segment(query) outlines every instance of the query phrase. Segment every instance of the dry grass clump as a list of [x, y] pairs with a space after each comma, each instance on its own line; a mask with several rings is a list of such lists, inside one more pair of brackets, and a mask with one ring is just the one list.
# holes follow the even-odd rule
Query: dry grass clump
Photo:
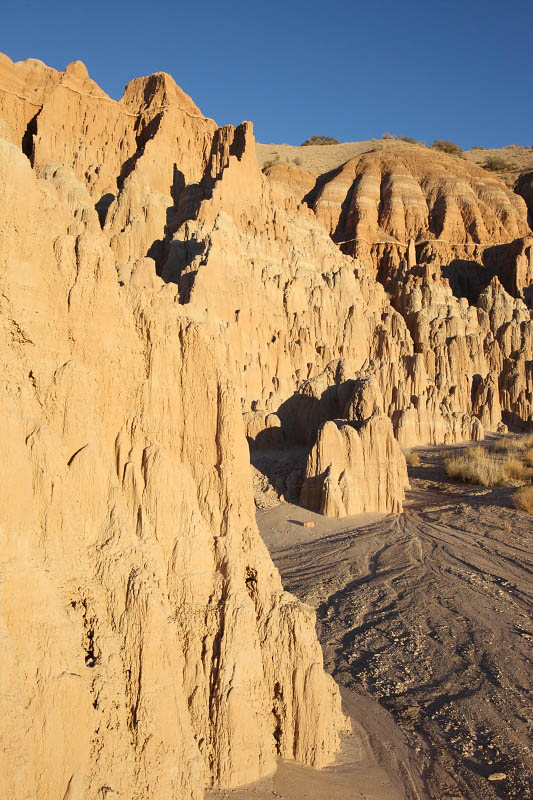
[[517, 490], [513, 495], [513, 501], [518, 508], [531, 514], [533, 514], [533, 485], [527, 485], [529, 486], [524, 486]]
[[300, 146], [318, 145], [322, 145], [339, 144], [339, 141], [333, 137], [313, 135], [301, 144]]
[[530, 466], [533, 466], [533, 447], [530, 447], [526, 450], [525, 450], [523, 454], [525, 459], [526, 459]]
[[421, 462], [420, 456], [414, 452], [404, 453], [406, 461], [408, 466], [419, 466]]
[[511, 170], [513, 169], [512, 165], [504, 159], [498, 156], [490, 156], [485, 162], [482, 166], [486, 169], [492, 171], [501, 172]]
[[273, 158], [265, 162], [262, 168], [263, 171], [279, 162], [279, 158], [280, 158], [279, 154], [275, 154]]
[[501, 465], [503, 477], [509, 480], [524, 480], [528, 474], [527, 468], [523, 461], [514, 456], [508, 455]]
[[461, 157], [463, 157], [463, 151], [461, 147], [455, 143], [451, 141], [447, 140], [435, 139], [431, 147], [440, 151], [443, 152]]
[[487, 487], [507, 485], [517, 480], [523, 480], [527, 477], [528, 471], [526, 466], [520, 458], [510, 455], [504, 458], [498, 456], [483, 447], [470, 447], [463, 455], [445, 459], [445, 466], [448, 476], [454, 479]]
[[403, 135], [398, 135], [387, 132], [383, 133], [381, 138], [384, 140], [396, 140], [411, 144], [426, 146], [425, 142], [417, 140], [412, 137]]
[[497, 441], [493, 446], [494, 449], [500, 451], [529, 451], [533, 450], [533, 434], [526, 434], [520, 435], [507, 436]]

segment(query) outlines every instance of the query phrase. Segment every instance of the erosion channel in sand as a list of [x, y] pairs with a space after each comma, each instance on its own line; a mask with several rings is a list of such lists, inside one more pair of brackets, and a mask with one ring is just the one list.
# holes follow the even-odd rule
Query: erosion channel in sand
[[[418, 449], [421, 465], [409, 469], [411, 486], [402, 515], [362, 515], [341, 520], [327, 519], [287, 503], [258, 512], [259, 528], [288, 589], [317, 609], [319, 634], [327, 668], [341, 685], [375, 700], [392, 714], [410, 747], [415, 762], [396, 784], [398, 796], [413, 797], [413, 772], [421, 771], [429, 797], [478, 799], [530, 797], [532, 783], [531, 708], [528, 692], [531, 673], [531, 641], [533, 630], [529, 613], [533, 589], [531, 545], [531, 517], [513, 507], [511, 488], [482, 488], [449, 481], [444, 470], [444, 459], [464, 447]], [[364, 770], [356, 784], [353, 770], [351, 790], [343, 796], [375, 798], [376, 784], [366, 787]], [[323, 796], [308, 785], [308, 794], [300, 794], [287, 785], [283, 800]], [[375, 716], [374, 706], [358, 706], [358, 719], [364, 728]], [[507, 777], [498, 781], [488, 779], [499, 772]], [[303, 527], [303, 520], [314, 520], [314, 528]], [[342, 780], [344, 764], [337, 767]], [[389, 759], [386, 769], [395, 774]]]

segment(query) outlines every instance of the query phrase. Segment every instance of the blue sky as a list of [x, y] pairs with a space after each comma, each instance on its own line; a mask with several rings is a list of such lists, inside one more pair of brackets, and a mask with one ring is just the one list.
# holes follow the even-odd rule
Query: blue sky
[[111, 0], [80, 3], [57, 0], [3, 0], [0, 49], [14, 60], [35, 57], [60, 70], [75, 58], [85, 62], [93, 79], [113, 97], [119, 98], [128, 79], [158, 71], [168, 71], [206, 114], [222, 124], [253, 120], [258, 141], [298, 144], [311, 135], [328, 135], [347, 142], [381, 136], [385, 131], [431, 142], [435, 138], [451, 139], [466, 148], [476, 145], [533, 144], [533, 2], [478, 0], [423, 2], [308, 0], [221, 3], [211, 0], [162, 2]]

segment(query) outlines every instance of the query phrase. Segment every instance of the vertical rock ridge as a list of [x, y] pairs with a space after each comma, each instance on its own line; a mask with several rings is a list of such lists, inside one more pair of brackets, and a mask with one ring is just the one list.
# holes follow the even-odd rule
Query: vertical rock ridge
[[[5, 744], [0, 785], [5, 796], [86, 798], [106, 789], [134, 798], [201, 797], [204, 785], [236, 786], [274, 771], [277, 753], [318, 767], [332, 761], [345, 723], [336, 686], [324, 673], [311, 610], [286, 593], [257, 532], [248, 473], [248, 456], [236, 394], [225, 373], [225, 353], [219, 349], [220, 323], [203, 321], [176, 302], [176, 289], [154, 278], [153, 286], [119, 285], [114, 257], [89, 196], [66, 168], [40, 168], [38, 176], [17, 147], [1, 142], [0, 181], [6, 192], [0, 219], [3, 384], [1, 402], [7, 432], [0, 445], [7, 475], [1, 521], [3, 548], [0, 614], [5, 650], [3, 666], [8, 693], [2, 700], [2, 740]], [[271, 712], [280, 691], [285, 702], [276, 721]]]

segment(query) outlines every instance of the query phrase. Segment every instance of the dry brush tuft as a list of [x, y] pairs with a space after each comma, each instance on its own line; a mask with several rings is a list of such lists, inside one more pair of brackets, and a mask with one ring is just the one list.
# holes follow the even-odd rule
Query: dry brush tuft
[[516, 507], [533, 515], [533, 485], [529, 485], [522, 487], [515, 492], [513, 496], [514, 503]]
[[528, 477], [529, 471], [527, 466], [521, 458], [513, 454], [501, 455], [482, 447], [471, 447], [462, 455], [446, 459], [445, 466], [448, 476], [454, 479], [487, 487], [492, 486], [504, 486], [511, 485], [516, 481], [523, 481]]

